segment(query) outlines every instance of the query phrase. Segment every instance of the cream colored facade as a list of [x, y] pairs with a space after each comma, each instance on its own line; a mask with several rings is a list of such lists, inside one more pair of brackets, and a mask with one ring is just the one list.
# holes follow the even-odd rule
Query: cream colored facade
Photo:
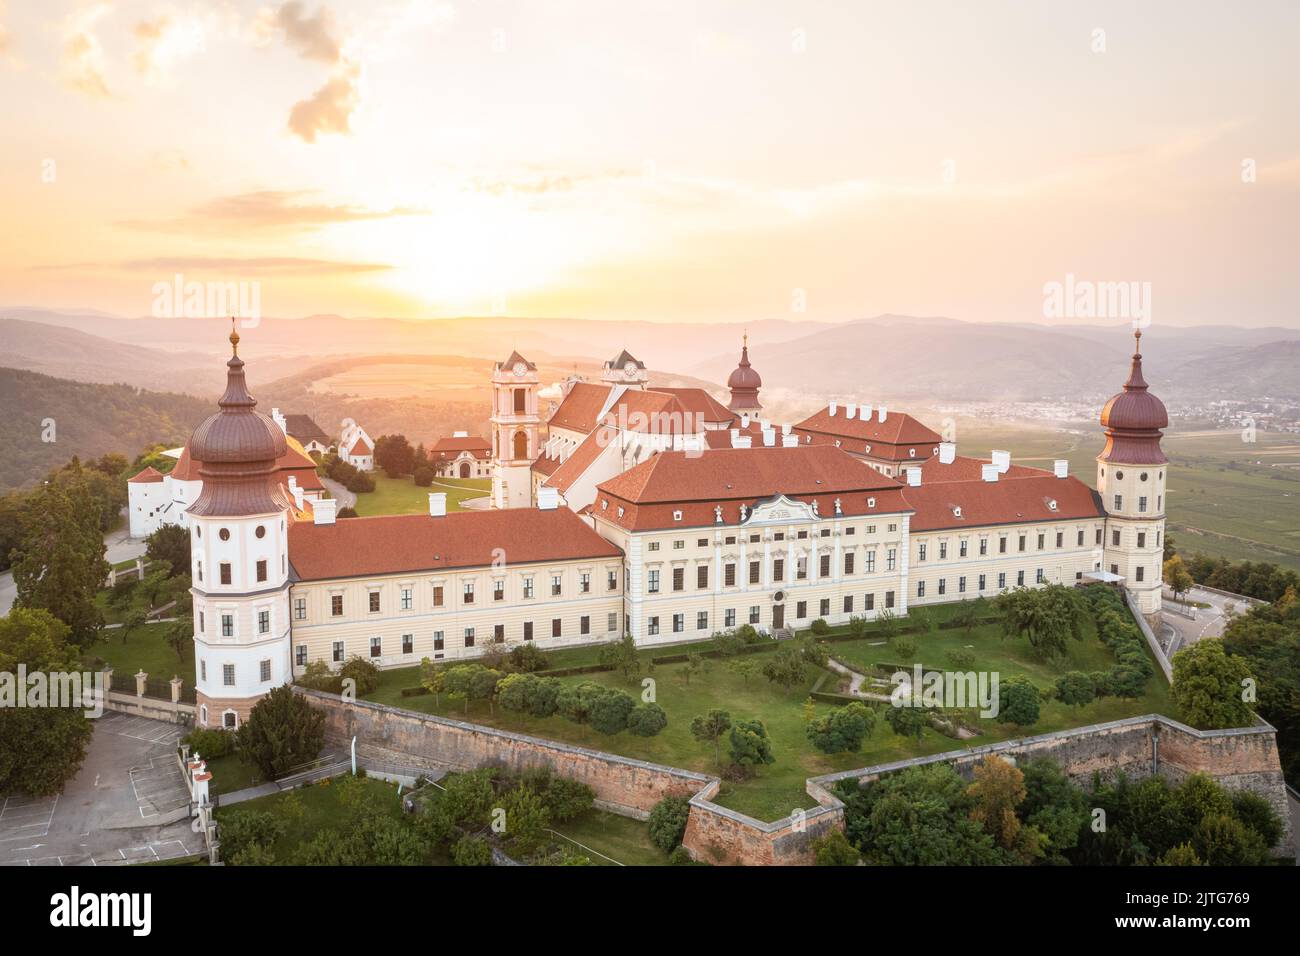
[[1167, 464], [1129, 465], [1121, 463], [1099, 461], [1096, 486], [1108, 514], [1105, 541], [1104, 569], [1123, 577], [1126, 589], [1131, 592], [1142, 613], [1148, 617], [1159, 614], [1161, 607]]
[[595, 530], [625, 552], [625, 627], [639, 645], [697, 640], [749, 623], [767, 634], [779, 628], [805, 628], [817, 617], [836, 625], [858, 615], [872, 620], [885, 610], [900, 616], [908, 612], [908, 513], [861, 516], [818, 516], [806, 503], [781, 497], [756, 505], [742, 523], [632, 532], [595, 512]]
[[427, 657], [435, 661], [477, 657], [487, 646], [510, 648], [529, 639], [543, 649], [612, 640], [621, 636], [622, 592], [622, 562], [616, 557], [530, 564], [299, 582], [290, 587], [294, 676], [301, 675], [307, 663], [321, 659], [335, 667], [356, 654], [383, 668], [410, 666]]
[[1099, 517], [1052, 522], [1014, 524], [914, 532], [909, 539], [911, 590], [909, 604], [930, 605], [996, 595], [1015, 588], [1062, 584], [1070, 586], [1080, 582], [1085, 574], [1101, 569], [1106, 520]]

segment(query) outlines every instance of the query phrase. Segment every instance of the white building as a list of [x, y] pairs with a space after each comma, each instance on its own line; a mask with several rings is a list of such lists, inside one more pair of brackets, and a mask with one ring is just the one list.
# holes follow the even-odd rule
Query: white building
[[372, 471], [374, 467], [374, 443], [366, 431], [351, 418], [342, 421], [342, 432], [338, 446], [338, 454], [341, 459], [361, 471]]

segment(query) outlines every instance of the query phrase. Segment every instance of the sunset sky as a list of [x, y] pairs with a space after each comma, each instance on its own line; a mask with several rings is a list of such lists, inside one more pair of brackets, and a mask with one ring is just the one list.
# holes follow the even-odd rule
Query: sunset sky
[[260, 282], [263, 314], [425, 317], [492, 313], [686, 321], [803, 318], [838, 321], [892, 312], [986, 321], [1043, 321], [1043, 283], [1077, 279], [1151, 282], [1153, 322], [1300, 325], [1300, 104], [1300, 3], [1075, 3], [443, 2], [436, 0], [304, 3], [0, 0], [0, 203], [0, 304], [149, 314], [155, 282], [185, 279]]

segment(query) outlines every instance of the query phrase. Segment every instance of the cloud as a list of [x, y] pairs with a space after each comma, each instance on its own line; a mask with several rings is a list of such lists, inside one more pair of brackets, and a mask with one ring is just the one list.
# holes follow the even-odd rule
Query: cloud
[[341, 62], [327, 81], [310, 98], [297, 102], [291, 111], [288, 123], [289, 129], [307, 143], [315, 143], [318, 135], [331, 133], [346, 135], [351, 133], [350, 122], [352, 113], [359, 107], [361, 98], [360, 88], [362, 71], [360, 63]]
[[235, 226], [243, 230], [258, 229], [272, 231], [312, 230], [326, 225], [424, 214], [423, 210], [400, 206], [389, 210], [377, 210], [351, 205], [301, 201], [306, 197], [313, 195], [313, 191], [286, 191], [262, 190], [216, 198], [191, 208], [184, 216], [165, 220], [129, 220], [118, 222], [120, 226], [148, 231], [207, 231], [224, 232]]
[[71, 88], [95, 97], [106, 98], [111, 96], [104, 73], [105, 64], [102, 47], [94, 29], [99, 21], [111, 11], [107, 3], [98, 3], [67, 14], [63, 23], [63, 48], [61, 68], [64, 83]]
[[137, 22], [133, 32], [139, 44], [132, 60], [137, 71], [146, 76], [154, 76], [164, 72], [175, 63], [204, 50], [206, 43], [206, 30], [203, 21], [197, 17], [177, 16], [167, 13], [162, 13], [152, 20]]
[[282, 276], [299, 275], [322, 276], [384, 271], [394, 268], [388, 264], [352, 262], [295, 257], [220, 257], [190, 256], [186, 257], [161, 257], [110, 262], [91, 262], [69, 263], [34, 267], [35, 271], [98, 270], [112, 270], [134, 272], [219, 272], [226, 275], [235, 274], [276, 275]]
[[321, 6], [314, 17], [305, 16], [305, 4], [292, 0], [280, 7], [270, 18], [270, 23], [284, 33], [287, 45], [296, 50], [304, 58], [334, 64], [339, 61], [342, 51], [342, 45], [332, 13], [327, 7]]

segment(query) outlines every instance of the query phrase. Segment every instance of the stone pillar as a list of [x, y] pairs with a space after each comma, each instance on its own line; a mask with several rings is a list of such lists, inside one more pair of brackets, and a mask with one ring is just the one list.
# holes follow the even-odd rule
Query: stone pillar
[[112, 666], [108, 665], [102, 670], [105, 692], [106, 694], [112, 691], [112, 681], [114, 670]]
[[142, 670], [135, 674], [136, 686], [136, 696], [140, 698], [144, 696], [148, 674]]
[[173, 704], [179, 704], [181, 693], [183, 685], [183, 680], [178, 676], [174, 676], [170, 682], [171, 692], [171, 700]]

